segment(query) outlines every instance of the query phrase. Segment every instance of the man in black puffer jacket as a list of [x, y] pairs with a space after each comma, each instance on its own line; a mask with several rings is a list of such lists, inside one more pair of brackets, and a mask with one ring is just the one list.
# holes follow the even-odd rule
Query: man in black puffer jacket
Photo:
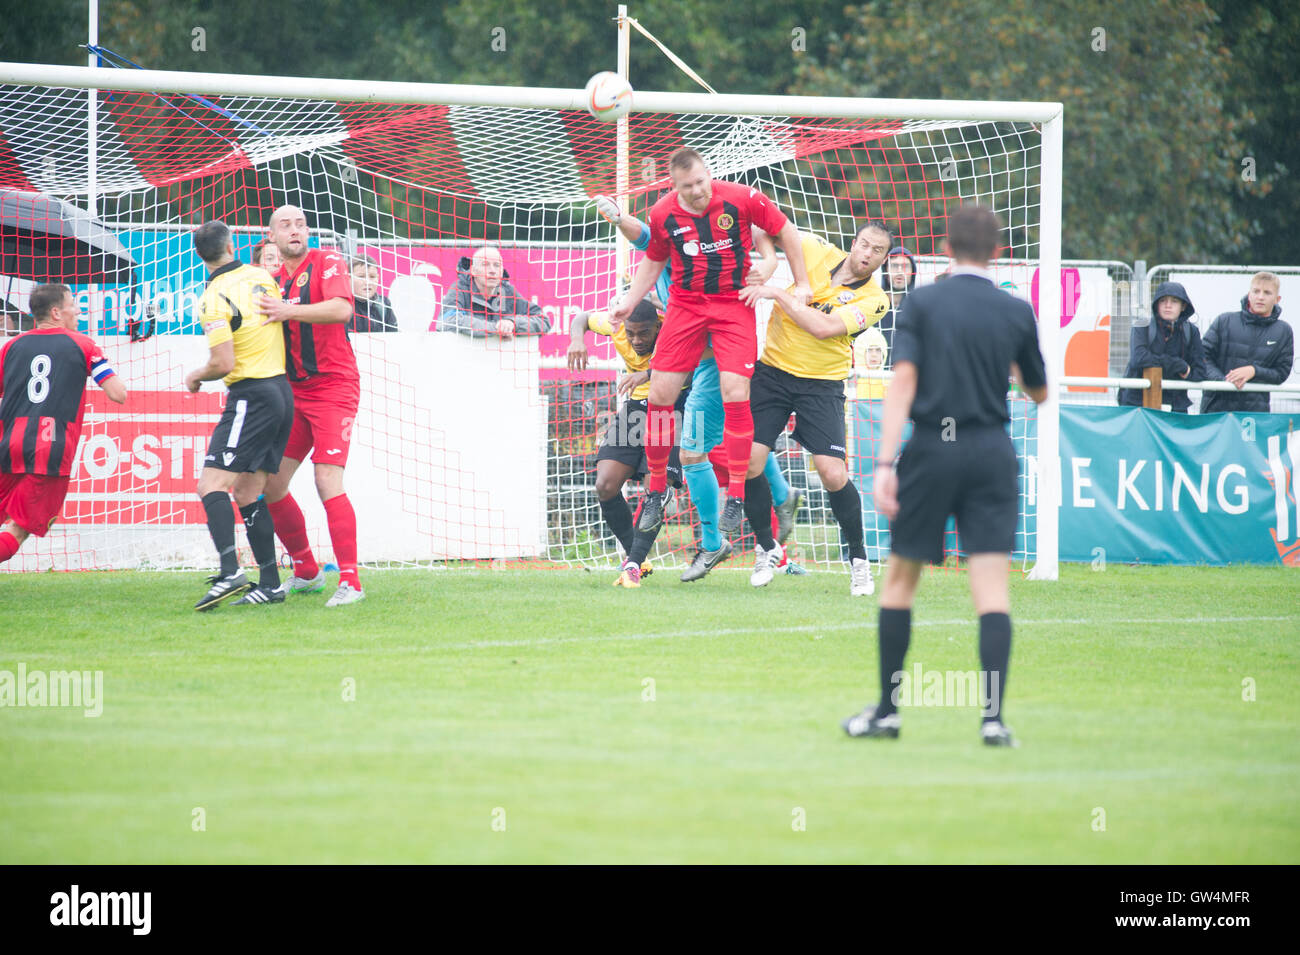
[[[1132, 327], [1131, 354], [1125, 377], [1139, 378], [1145, 368], [1162, 367], [1164, 378], [1198, 381], [1207, 378], [1207, 368], [1199, 330], [1190, 320], [1194, 309], [1183, 286], [1179, 283], [1165, 282], [1158, 287], [1153, 298], [1152, 319], [1149, 325]], [[1186, 390], [1169, 389], [1163, 392], [1164, 401], [1174, 412], [1187, 413], [1191, 402]], [[1120, 389], [1118, 395], [1119, 405], [1141, 406], [1143, 391], [1136, 389]]]
[[[1204, 340], [1209, 379], [1228, 381], [1239, 388], [1249, 380], [1259, 384], [1283, 384], [1291, 374], [1294, 353], [1293, 332], [1289, 324], [1280, 320], [1280, 281], [1273, 272], [1260, 272], [1252, 277], [1249, 293], [1242, 299], [1240, 310], [1221, 314], [1214, 321]], [[1216, 391], [1203, 394], [1201, 413], [1246, 411], [1269, 412], [1271, 395], [1264, 392], [1232, 392]]]

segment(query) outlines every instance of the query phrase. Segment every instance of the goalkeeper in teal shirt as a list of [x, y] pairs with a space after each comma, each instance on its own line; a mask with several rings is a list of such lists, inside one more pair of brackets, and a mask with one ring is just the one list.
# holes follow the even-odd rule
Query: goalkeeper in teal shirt
[[[721, 489], [707, 454], [723, 441], [724, 415], [718, 368], [711, 350], [707, 349], [695, 371], [683, 414], [684, 419], [680, 442], [682, 471], [701, 524], [701, 543], [691, 563], [681, 577], [682, 581], [699, 580], [732, 554], [732, 544], [723, 538], [718, 526]], [[778, 542], [783, 544], [792, 531], [802, 495], [792, 491], [781, 471], [774, 452], [770, 453], [764, 470], [778, 518]], [[650, 237], [650, 228], [641, 219], [621, 212], [613, 199], [595, 195], [594, 202], [599, 213], [618, 228], [636, 249], [645, 251]], [[752, 265], [746, 284], [764, 284], [775, 270], [777, 263], [773, 241], [764, 232], [754, 229], [754, 247], [762, 256], [761, 262]], [[654, 289], [661, 310], [667, 303], [671, 290], [670, 267], [665, 266]]]

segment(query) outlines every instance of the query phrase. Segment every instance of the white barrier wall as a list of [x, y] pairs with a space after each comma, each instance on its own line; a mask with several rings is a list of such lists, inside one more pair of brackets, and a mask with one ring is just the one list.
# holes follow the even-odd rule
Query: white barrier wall
[[[539, 556], [545, 549], [546, 406], [538, 390], [537, 341], [489, 342], [446, 333], [403, 333], [353, 336], [362, 380], [362, 396], [346, 474], [346, 490], [357, 512], [359, 557], [362, 562], [513, 558]], [[223, 403], [224, 387], [210, 382], [197, 397], [183, 391], [182, 375], [207, 359], [203, 338], [179, 334], [130, 343], [109, 338], [102, 347], [132, 393], [124, 409], [106, 402], [93, 384], [89, 386], [86, 423], [63, 516], [46, 539], [31, 538], [5, 571], [211, 565], [216, 562], [195, 489], [208, 438]], [[308, 461], [293, 479], [292, 492], [302, 506], [314, 548], [322, 559], [332, 559], [327, 527]]]

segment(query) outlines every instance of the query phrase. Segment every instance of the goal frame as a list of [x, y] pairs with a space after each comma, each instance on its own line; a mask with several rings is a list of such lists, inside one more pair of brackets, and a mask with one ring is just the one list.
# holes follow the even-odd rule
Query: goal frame
[[[1031, 123], [1041, 132], [1039, 231], [1040, 316], [1060, 315], [1061, 219], [1063, 160], [1063, 107], [1061, 103], [797, 96], [636, 91], [632, 112], [716, 114], [854, 119], [899, 119]], [[0, 83], [88, 90], [88, 104], [93, 104], [100, 87], [123, 91], [272, 97], [346, 102], [484, 106], [573, 110], [585, 109], [584, 91], [571, 89], [351, 80], [149, 70], [121, 70], [104, 68], [3, 62], [0, 66]], [[1060, 487], [1058, 382], [1064, 366], [1059, 351], [1059, 321], [1039, 321], [1039, 341], [1046, 358], [1049, 400], [1038, 410], [1037, 547], [1030, 580], [1056, 580], [1058, 576], [1059, 533], [1058, 514]]]

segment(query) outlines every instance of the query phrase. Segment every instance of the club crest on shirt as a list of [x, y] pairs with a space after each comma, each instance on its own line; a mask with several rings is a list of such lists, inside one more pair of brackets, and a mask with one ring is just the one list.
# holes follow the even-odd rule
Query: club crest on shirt
[[838, 294], [837, 299], [840, 304], [846, 304], [854, 299], [854, 292], [846, 290]]
[[296, 286], [300, 288], [307, 285], [308, 281], [309, 281], [308, 274], [305, 272], [299, 276], [295, 283]]
[[717, 217], [716, 224], [719, 229], [725, 231], [730, 229], [734, 226], [735, 222], [734, 218], [729, 214], [724, 212]]

